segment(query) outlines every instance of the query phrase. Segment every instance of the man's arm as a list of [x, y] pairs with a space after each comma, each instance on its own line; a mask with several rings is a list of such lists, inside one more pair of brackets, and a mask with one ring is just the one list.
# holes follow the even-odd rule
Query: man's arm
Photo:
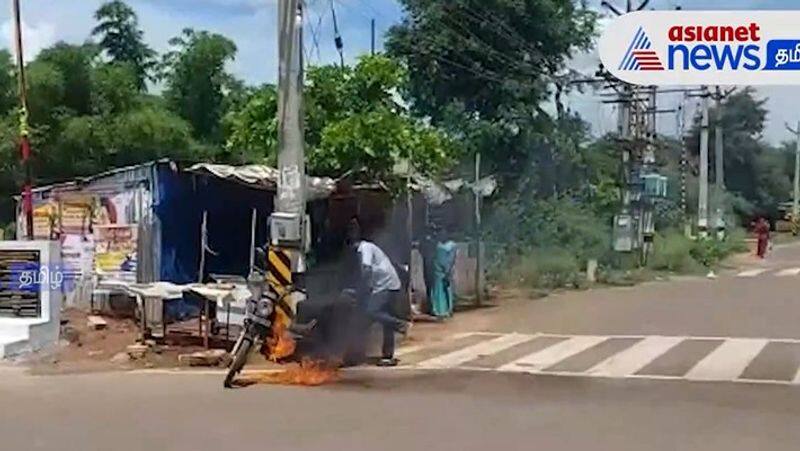
[[365, 302], [371, 294], [372, 267], [370, 263], [371, 258], [369, 250], [361, 247], [357, 253], [357, 258], [358, 284], [357, 288], [358, 298], [361, 302]]

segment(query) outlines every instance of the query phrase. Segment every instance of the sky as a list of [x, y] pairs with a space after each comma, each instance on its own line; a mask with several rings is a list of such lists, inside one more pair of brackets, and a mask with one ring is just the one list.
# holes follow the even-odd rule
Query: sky
[[[221, 33], [232, 39], [238, 47], [238, 57], [229, 67], [237, 76], [252, 84], [274, 81], [277, 73], [277, 0], [126, 0], [139, 15], [147, 43], [160, 53], [168, 49], [168, 40], [187, 27]], [[79, 43], [87, 40], [94, 23], [93, 14], [103, 0], [22, 0], [26, 59], [31, 60], [40, 50], [60, 41]], [[345, 46], [345, 60], [350, 61], [370, 50], [370, 20], [375, 19], [378, 51], [382, 48], [382, 37], [391, 26], [402, 19], [402, 9], [396, 0], [332, 0]], [[333, 25], [330, 0], [308, 0], [305, 44], [308, 60], [313, 64], [337, 62], [338, 58], [333, 42]], [[800, 121], [800, 87], [769, 87], [759, 89], [758, 94], [768, 99], [769, 116], [765, 138], [776, 144], [789, 138], [783, 123]], [[671, 9], [680, 4], [685, 10], [696, 9], [799, 9], [799, 0], [653, 0], [650, 6], [655, 9]], [[589, 121], [595, 134], [600, 135], [615, 128], [616, 113], [612, 107], [600, 103], [598, 98], [593, 92], [569, 97], [570, 106]], [[4, 0], [8, 7], [0, 9], [0, 46], [9, 48], [12, 32], [10, 1]], [[576, 55], [570, 65], [591, 74], [599, 63], [596, 53]], [[675, 134], [677, 118], [661, 116], [659, 130], [666, 134]], [[663, 108], [669, 108], [677, 102], [677, 98], [664, 98]], [[592, 7], [599, 8], [600, 0], [587, 0]], [[625, 0], [611, 0], [624, 6]]]

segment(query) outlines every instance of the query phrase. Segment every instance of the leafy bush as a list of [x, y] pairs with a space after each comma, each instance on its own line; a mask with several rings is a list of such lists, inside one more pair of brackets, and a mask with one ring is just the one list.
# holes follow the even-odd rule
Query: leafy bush
[[695, 243], [678, 231], [670, 231], [663, 235], [657, 235], [655, 239], [653, 254], [648, 262], [649, 269], [677, 272], [693, 272], [699, 270], [700, 266], [693, 256], [692, 252], [695, 247]]
[[16, 238], [16, 224], [13, 222], [11, 222], [1, 229], [3, 229], [3, 239], [8, 240], [12, 240]]
[[723, 253], [723, 249], [719, 242], [711, 239], [699, 239], [691, 249], [691, 255], [696, 261], [706, 267], [711, 267], [718, 263], [724, 256]]
[[725, 240], [721, 241], [710, 239], [704, 239], [696, 241], [691, 252], [693, 258], [698, 262], [707, 267], [712, 267], [717, 264], [725, 258], [734, 253], [747, 251], [747, 247], [744, 241], [745, 236], [745, 232], [739, 229], [734, 229]]
[[551, 248], [547, 249], [537, 249], [516, 259], [511, 265], [503, 278], [505, 282], [531, 288], [548, 288], [575, 287], [579, 285], [582, 277], [580, 273], [580, 266], [578, 261], [572, 253], [563, 249]]
[[493, 248], [492, 262], [501, 268], [505, 268], [509, 259], [520, 258], [530, 254], [540, 253], [544, 249], [554, 249], [567, 254], [574, 260], [582, 264], [587, 260], [593, 258], [599, 259], [607, 253], [611, 245], [610, 240], [611, 236], [610, 221], [597, 215], [589, 208], [572, 199], [565, 198], [554, 200], [542, 200], [516, 199], [512, 201], [499, 202], [494, 205], [485, 227], [487, 238], [498, 245]]

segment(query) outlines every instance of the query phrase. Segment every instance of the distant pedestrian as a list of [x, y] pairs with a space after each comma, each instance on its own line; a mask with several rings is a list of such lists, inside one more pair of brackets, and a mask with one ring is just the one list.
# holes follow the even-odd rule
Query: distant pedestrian
[[759, 258], [765, 258], [769, 247], [770, 235], [770, 223], [764, 218], [762, 217], [758, 219], [755, 225], [754, 230], [757, 236], [757, 254]]
[[443, 238], [441, 234], [438, 239], [434, 261], [434, 285], [431, 291], [431, 305], [433, 315], [441, 319], [448, 318], [453, 315], [454, 305], [453, 272], [456, 258], [457, 246], [452, 240]]

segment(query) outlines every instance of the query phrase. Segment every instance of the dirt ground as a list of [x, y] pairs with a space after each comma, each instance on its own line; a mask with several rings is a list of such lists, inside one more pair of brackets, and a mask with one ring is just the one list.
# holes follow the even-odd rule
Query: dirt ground
[[179, 366], [178, 355], [203, 350], [202, 346], [189, 340], [183, 340], [180, 335], [170, 337], [167, 341], [159, 340], [147, 350], [143, 358], [135, 359], [129, 358], [127, 351], [128, 346], [137, 343], [140, 333], [137, 325], [133, 319], [101, 316], [108, 324], [106, 328], [101, 330], [94, 330], [88, 326], [88, 313], [77, 309], [67, 309], [62, 314], [62, 324], [61, 339], [56, 348], [42, 351], [15, 362], [28, 367], [36, 374], [61, 374], [129, 370], [152, 368], [171, 368]]
[[[166, 340], [159, 339], [149, 347], [143, 358], [133, 359], [129, 358], [127, 350], [129, 346], [137, 343], [140, 334], [138, 326], [132, 318], [101, 317], [107, 322], [107, 328], [94, 331], [88, 324], [88, 313], [77, 309], [67, 309], [62, 314], [62, 325], [61, 340], [56, 347], [18, 359], [13, 363], [29, 368], [33, 374], [69, 374], [162, 368], [169, 369], [180, 367], [179, 355], [203, 351], [196, 329], [196, 319], [183, 324], [170, 325], [170, 332]], [[423, 343], [442, 340], [454, 333], [466, 330], [474, 330], [483, 326], [481, 319], [483, 312], [496, 309], [496, 303], [527, 298], [525, 293], [513, 290], [504, 290], [493, 293], [494, 299], [478, 309], [467, 303], [461, 305], [455, 318], [442, 322], [428, 320], [416, 322], [409, 336], [397, 343], [399, 347], [417, 345]], [[258, 369], [277, 368], [261, 354], [253, 353], [247, 366]], [[379, 332], [376, 328], [370, 339], [376, 353], [379, 348]], [[212, 341], [212, 348], [222, 349], [226, 347], [225, 340]]]
[[[105, 330], [92, 330], [87, 323], [87, 313], [76, 309], [69, 309], [62, 313], [62, 339], [57, 348], [35, 354], [17, 362], [30, 368], [34, 374], [59, 374], [116, 371], [156, 368], [175, 368], [180, 366], [178, 356], [204, 350], [197, 337], [196, 320], [192, 320], [182, 325], [170, 325], [171, 332], [166, 341], [160, 340], [151, 347], [142, 359], [129, 359], [126, 351], [128, 346], [137, 343], [139, 331], [136, 323], [130, 318], [102, 317], [109, 323]], [[492, 318], [500, 314], [500, 309], [522, 302], [535, 302], [543, 295], [526, 290], [494, 287], [484, 305], [477, 307], [470, 301], [462, 301], [457, 307], [457, 313], [453, 318], [442, 322], [425, 319], [415, 322], [411, 332], [402, 342], [398, 342], [399, 347], [413, 346], [443, 340], [456, 333], [491, 329]], [[752, 265], [758, 259], [750, 252], [730, 257], [723, 265], [727, 269]], [[259, 354], [253, 354], [247, 365], [256, 368], [273, 368], [277, 366]], [[377, 329], [370, 340], [376, 353], [380, 342]], [[212, 344], [214, 348], [226, 348], [226, 341], [220, 340]], [[193, 331], [193, 337], [180, 331]]]

